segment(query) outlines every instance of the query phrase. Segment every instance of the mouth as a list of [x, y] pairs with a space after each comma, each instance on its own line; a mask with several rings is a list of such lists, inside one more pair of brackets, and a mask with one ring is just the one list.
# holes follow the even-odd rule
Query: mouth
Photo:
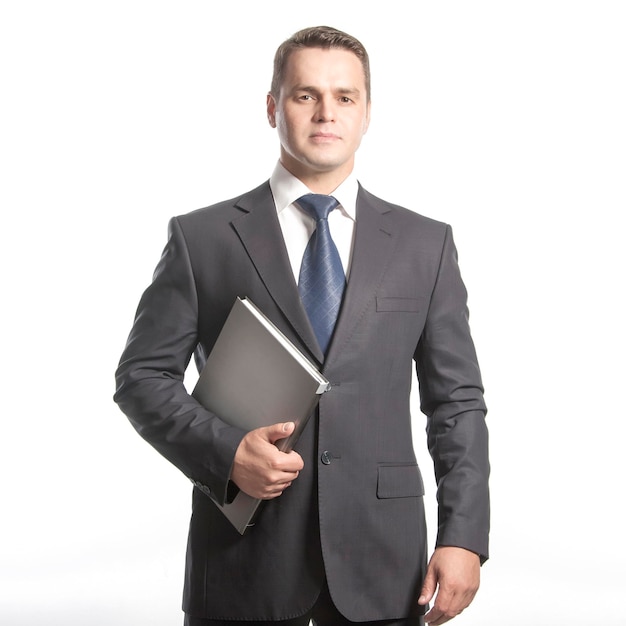
[[325, 133], [319, 132], [314, 134], [310, 136], [313, 141], [319, 143], [325, 143], [340, 140], [339, 136], [333, 133]]

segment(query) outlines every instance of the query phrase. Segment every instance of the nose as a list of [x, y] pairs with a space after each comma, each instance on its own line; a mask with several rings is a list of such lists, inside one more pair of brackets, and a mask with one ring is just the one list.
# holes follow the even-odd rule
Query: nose
[[316, 120], [319, 122], [331, 122], [335, 120], [335, 102], [333, 98], [324, 96], [326, 97], [320, 97], [318, 101], [318, 105], [316, 109]]

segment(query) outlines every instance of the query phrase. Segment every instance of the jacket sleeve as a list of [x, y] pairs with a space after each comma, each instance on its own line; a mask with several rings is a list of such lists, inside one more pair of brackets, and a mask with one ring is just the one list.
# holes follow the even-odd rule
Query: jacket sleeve
[[449, 225], [446, 230], [436, 282], [434, 287], [424, 330], [415, 355], [420, 386], [421, 407], [427, 418], [427, 434], [429, 451], [433, 459], [437, 484], [438, 518], [437, 546], [462, 546], [479, 554], [482, 562], [488, 558], [489, 510], [488, 476], [490, 471], [488, 457], [488, 435], [485, 421], [486, 409], [480, 372], [469, 326], [466, 290], [461, 278], [451, 230]]
[[225, 501], [230, 473], [235, 452], [245, 432], [230, 426], [202, 407], [187, 391], [183, 383], [184, 373], [198, 342], [198, 302], [192, 267], [183, 232], [177, 219], [173, 218], [169, 225], [169, 238], [151, 283], [141, 298], [133, 326], [116, 372], [116, 391], [114, 399], [141, 436], [192, 480], [195, 485], [221, 503]]

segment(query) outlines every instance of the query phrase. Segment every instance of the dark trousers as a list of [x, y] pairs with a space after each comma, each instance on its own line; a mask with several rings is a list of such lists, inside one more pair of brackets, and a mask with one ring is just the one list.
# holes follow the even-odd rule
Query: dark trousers
[[319, 597], [311, 611], [300, 617], [292, 619], [279, 621], [255, 621], [217, 620], [198, 618], [185, 614], [184, 626], [308, 626], [311, 621], [316, 626], [350, 626], [356, 624], [366, 624], [370, 626], [424, 626], [423, 617], [405, 619], [363, 622], [351, 622], [341, 615], [333, 603], [326, 585], [324, 585]]

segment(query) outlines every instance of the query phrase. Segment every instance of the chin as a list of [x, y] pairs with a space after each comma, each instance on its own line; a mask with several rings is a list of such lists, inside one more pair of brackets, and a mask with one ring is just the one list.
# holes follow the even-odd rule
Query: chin
[[320, 172], [320, 173], [333, 171], [341, 168], [347, 165], [347, 161], [346, 160], [335, 158], [329, 156], [326, 158], [317, 158], [309, 160], [308, 164], [311, 168], [316, 170]]

